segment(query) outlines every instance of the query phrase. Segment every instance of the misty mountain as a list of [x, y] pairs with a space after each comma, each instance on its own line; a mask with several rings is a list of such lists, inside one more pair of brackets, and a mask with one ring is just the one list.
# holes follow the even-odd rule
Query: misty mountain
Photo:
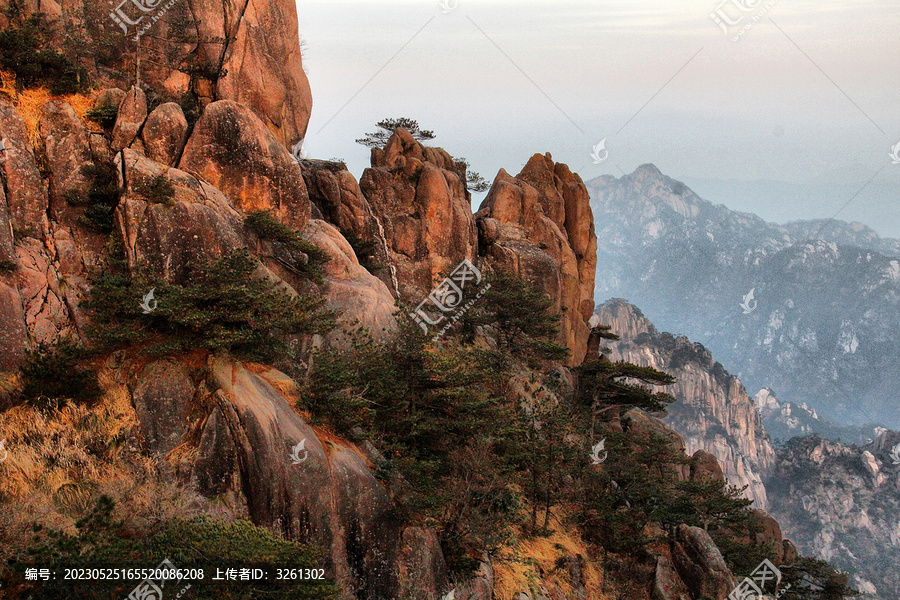
[[659, 328], [685, 335], [707, 346], [730, 372], [735, 373], [749, 389], [776, 388], [782, 400], [816, 407], [822, 417], [843, 424], [879, 423], [896, 427], [900, 422], [900, 413], [896, 409], [900, 379], [900, 309], [900, 242], [882, 238], [865, 226], [837, 221], [808, 221], [779, 225], [705, 201], [685, 185], [662, 174], [654, 165], [646, 165], [619, 179], [607, 175], [589, 182], [598, 240], [597, 301], [619, 296], [637, 304]]

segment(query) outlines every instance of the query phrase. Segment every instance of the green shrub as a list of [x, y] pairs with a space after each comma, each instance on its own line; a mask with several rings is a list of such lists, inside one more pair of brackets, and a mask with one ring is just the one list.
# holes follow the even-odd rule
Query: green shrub
[[[326, 554], [319, 548], [288, 541], [247, 521], [227, 522], [207, 517], [161, 522], [149, 530], [134, 531], [112, 517], [113, 501], [102, 496], [97, 506], [90, 515], [76, 523], [76, 533], [59, 532], [36, 527], [34, 542], [25, 554], [10, 565], [11, 574], [3, 582], [3, 588], [17, 597], [39, 600], [59, 598], [101, 600], [122, 600], [142, 582], [142, 578], [122, 579], [65, 580], [64, 569], [155, 569], [166, 559], [172, 564], [160, 568], [204, 569], [204, 579], [168, 580], [163, 588], [165, 598], [175, 598], [177, 593], [189, 585], [189, 590], [184, 597], [196, 600], [248, 600], [260, 598], [273, 598], [297, 600], [332, 600], [338, 591], [329, 579], [274, 581], [279, 568], [309, 569], [322, 568]], [[216, 568], [260, 568], [267, 571], [267, 580], [247, 581], [215, 581]], [[48, 581], [26, 582], [23, 575], [26, 568], [48, 568], [58, 576]]]
[[330, 259], [327, 253], [309, 242], [299, 233], [286, 226], [266, 211], [257, 211], [248, 215], [245, 219], [245, 226], [261, 239], [280, 244], [291, 251], [305, 254], [308, 258], [308, 262], [290, 266], [312, 278], [318, 280], [321, 276], [321, 266]]
[[90, 403], [99, 399], [103, 394], [95, 372], [80, 365], [85, 355], [83, 350], [69, 343], [62, 343], [53, 348], [43, 344], [27, 354], [25, 362], [21, 369], [23, 380], [23, 398], [26, 403], [41, 409], [54, 409], [69, 400], [79, 403]]
[[[284, 339], [285, 335], [323, 333], [334, 326], [334, 314], [322, 307], [324, 300], [318, 296], [302, 294], [295, 296], [254, 274], [260, 263], [245, 250], [239, 250], [214, 262], [197, 266], [184, 284], [170, 284], [140, 275], [134, 279], [121, 273], [107, 272], [94, 279], [90, 302], [85, 305], [92, 313], [94, 326], [90, 334], [100, 349], [112, 349], [140, 344], [144, 353], [155, 355], [187, 351], [191, 349], [224, 350], [251, 360], [271, 361], [291, 355]], [[157, 308], [146, 315], [140, 307], [141, 300], [153, 288]]]
[[86, 118], [95, 122], [105, 129], [111, 129], [115, 124], [118, 114], [118, 106], [99, 106], [91, 109], [85, 113]]
[[44, 85], [48, 86], [53, 94], [77, 93], [86, 90], [88, 83], [88, 77], [85, 70], [52, 48], [52, 27], [42, 13], [36, 13], [26, 18], [12, 13], [9, 25], [0, 32], [0, 68], [14, 72], [18, 85], [25, 87]]
[[64, 198], [69, 205], [77, 207], [85, 207], [83, 214], [78, 217], [77, 224], [97, 233], [108, 234], [114, 230], [114, 211], [118, 203], [123, 191], [118, 185], [118, 176], [116, 168], [112, 162], [95, 158], [94, 162], [84, 165], [81, 169], [82, 175], [87, 179], [88, 185], [87, 189], [75, 189], [67, 191]]
[[156, 175], [148, 181], [143, 180], [135, 184], [134, 188], [135, 192], [142, 195], [151, 203], [157, 203], [169, 205], [174, 205], [173, 199], [175, 194], [175, 188], [169, 179], [163, 175]]

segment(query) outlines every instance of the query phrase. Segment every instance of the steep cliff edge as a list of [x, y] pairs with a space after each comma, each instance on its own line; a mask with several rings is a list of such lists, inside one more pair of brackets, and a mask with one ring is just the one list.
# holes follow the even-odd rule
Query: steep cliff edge
[[549, 154], [533, 156], [515, 179], [501, 169], [476, 215], [481, 249], [491, 263], [505, 269], [534, 284], [553, 299], [555, 311], [561, 315], [560, 340], [571, 350], [570, 365], [578, 365], [584, 360], [590, 331], [587, 323], [595, 307], [593, 294], [597, 241], [588, 193], [580, 177], [563, 164], [554, 162]]
[[664, 389], [679, 401], [669, 406], [665, 422], [684, 437], [689, 454], [702, 449], [718, 458], [728, 482], [738, 486], [748, 486], [747, 494], [760, 508], [767, 509], [769, 505], [764, 481], [774, 467], [775, 453], [754, 403], [736, 377], [729, 375], [705, 348], [684, 338], [658, 332], [637, 308], [621, 300], [613, 300], [599, 306], [596, 313], [600, 322], [611, 327], [621, 340], [608, 342], [612, 360], [622, 360], [664, 371], [676, 377], [676, 382]]

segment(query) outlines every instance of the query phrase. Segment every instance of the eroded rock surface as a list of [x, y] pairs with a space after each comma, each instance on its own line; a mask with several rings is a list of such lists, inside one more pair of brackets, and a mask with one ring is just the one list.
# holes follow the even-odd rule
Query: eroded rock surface
[[285, 224], [294, 229], [302, 229], [310, 217], [310, 203], [300, 167], [283, 145], [249, 108], [231, 101], [220, 101], [209, 105], [195, 126], [182, 155], [178, 168], [193, 174], [226, 194], [235, 207], [245, 212], [260, 210], [270, 211]]
[[480, 252], [486, 255], [491, 264], [514, 273], [548, 294], [553, 302], [553, 311], [562, 314], [559, 341], [571, 350], [570, 364], [580, 364], [585, 357], [590, 330], [587, 324], [593, 310], [594, 273], [596, 266], [596, 241], [588, 194], [580, 176], [571, 173], [566, 165], [554, 163], [549, 154], [532, 157], [517, 177], [513, 178], [504, 169], [498, 174], [490, 191], [477, 213], [481, 245]]
[[477, 235], [463, 170], [444, 149], [425, 147], [402, 128], [395, 131], [383, 149], [372, 149], [372, 167], [365, 171], [360, 181], [362, 191], [382, 225], [390, 262], [395, 266], [401, 300], [417, 302], [432, 289], [435, 281], [448, 274], [464, 259], [473, 260], [477, 253]]

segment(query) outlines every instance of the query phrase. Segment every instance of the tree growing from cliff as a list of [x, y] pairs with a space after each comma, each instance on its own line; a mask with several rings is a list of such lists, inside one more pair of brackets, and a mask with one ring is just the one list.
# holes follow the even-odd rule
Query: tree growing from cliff
[[528, 284], [513, 274], [502, 269], [496, 269], [484, 275], [491, 287], [464, 317], [464, 330], [471, 337], [478, 326], [488, 327], [496, 341], [494, 355], [498, 365], [509, 365], [515, 360], [524, 360], [533, 364], [565, 360], [569, 349], [555, 341], [559, 328], [560, 316], [554, 312], [552, 302], [546, 293]]
[[[322, 333], [334, 327], [333, 313], [323, 307], [324, 298], [314, 293], [292, 295], [256, 274], [260, 263], [245, 250], [238, 250], [216, 261], [197, 264], [183, 283], [168, 283], [139, 272], [134, 278], [124, 270], [105, 272], [93, 280], [90, 300], [85, 305], [92, 313], [93, 326], [91, 337], [98, 350], [137, 346], [144, 353], [154, 355], [188, 351], [192, 349], [225, 350], [251, 360], [274, 361], [290, 356], [290, 349], [285, 340], [288, 335]], [[153, 290], [154, 308], [149, 312], [141, 308], [141, 300]]]
[[601, 411], [607, 408], [618, 407], [621, 414], [632, 408], [637, 408], [650, 412], [664, 412], [666, 405], [674, 401], [672, 395], [662, 392], [655, 392], [646, 386], [665, 386], [675, 382], [675, 378], [665, 373], [649, 367], [644, 367], [621, 361], [613, 363], [603, 356], [598, 359], [587, 361], [576, 369], [578, 380], [577, 396], [581, 404], [592, 407], [593, 411]]
[[478, 173], [470, 169], [470, 165], [467, 159], [463, 157], [454, 157], [454, 160], [460, 168], [460, 169], [466, 173], [466, 186], [469, 191], [480, 193], [484, 192], [490, 189], [490, 184]]
[[425, 141], [434, 139], [435, 135], [433, 131], [421, 129], [417, 121], [412, 119], [402, 117], [400, 118], [390, 118], [379, 121], [376, 125], [379, 129], [374, 132], [368, 133], [362, 138], [356, 140], [356, 142], [370, 148], [383, 147], [397, 129], [402, 128], [406, 129], [417, 141]]

